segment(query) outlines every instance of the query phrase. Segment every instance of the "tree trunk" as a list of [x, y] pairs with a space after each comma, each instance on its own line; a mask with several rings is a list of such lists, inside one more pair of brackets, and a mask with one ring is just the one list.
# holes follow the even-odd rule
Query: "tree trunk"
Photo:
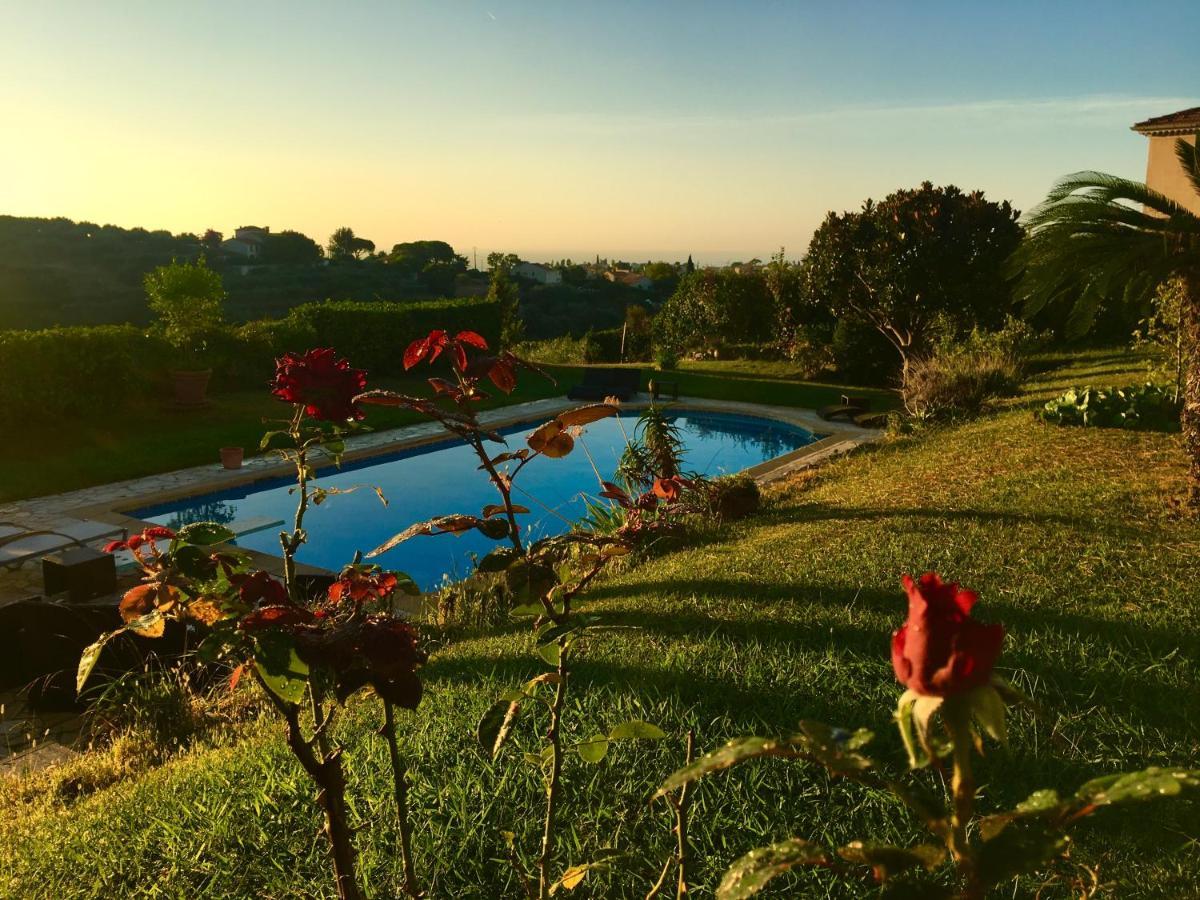
[[1194, 509], [1200, 509], [1200, 271], [1194, 271], [1184, 277], [1184, 288], [1185, 294], [1180, 312], [1180, 329], [1184, 347], [1186, 365], [1181, 422], [1185, 449], [1188, 455], [1189, 469], [1187, 492], [1187, 504]]

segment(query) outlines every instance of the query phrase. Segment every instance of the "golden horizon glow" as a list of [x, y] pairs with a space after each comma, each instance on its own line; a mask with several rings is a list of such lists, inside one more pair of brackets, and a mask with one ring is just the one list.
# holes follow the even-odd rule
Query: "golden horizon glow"
[[[532, 259], [659, 258], [717, 262], [767, 256], [782, 246], [798, 257], [826, 211], [856, 208], [864, 198], [927, 180], [979, 189], [1028, 209], [1057, 176], [1087, 166], [1140, 177], [1145, 141], [1127, 130], [1132, 121], [1198, 101], [1162, 90], [1163, 78], [1149, 77], [1110, 94], [1111, 80], [1096, 79], [1096, 89], [1032, 96], [1024, 84], [950, 83], [939, 93], [897, 71], [892, 83], [839, 83], [838, 72], [809, 66], [782, 40], [764, 46], [774, 29], [790, 28], [800, 43], [819, 25], [850, 42], [858, 22], [764, 7], [742, 24], [753, 33], [732, 41], [693, 22], [657, 30], [661, 10], [641, 23], [653, 36], [629, 50], [582, 42], [574, 27], [604, 29], [599, 38], [628, 29], [639, 17], [512, 7], [353, 9], [338, 23], [317, 7], [267, 6], [259, 12], [221, 3], [201, 13], [147, 6], [114, 11], [67, 3], [9, 12], [12, 25], [0, 39], [7, 79], [0, 93], [2, 190], [0, 212], [195, 232], [254, 224], [304, 232], [323, 244], [333, 229], [346, 224], [384, 250], [402, 240], [442, 238], [466, 255], [504, 249]], [[388, 52], [388, 35], [411, 38]]]

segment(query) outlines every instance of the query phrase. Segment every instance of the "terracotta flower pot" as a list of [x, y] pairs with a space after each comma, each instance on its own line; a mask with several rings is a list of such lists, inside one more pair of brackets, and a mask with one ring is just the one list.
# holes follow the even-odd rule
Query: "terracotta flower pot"
[[210, 368], [209, 370], [191, 371], [176, 370], [171, 373], [173, 382], [175, 403], [182, 407], [197, 407], [207, 405], [207, 388], [212, 372]]
[[244, 455], [244, 448], [240, 447], [222, 447], [219, 452], [222, 465], [226, 469], [238, 469], [242, 466]]

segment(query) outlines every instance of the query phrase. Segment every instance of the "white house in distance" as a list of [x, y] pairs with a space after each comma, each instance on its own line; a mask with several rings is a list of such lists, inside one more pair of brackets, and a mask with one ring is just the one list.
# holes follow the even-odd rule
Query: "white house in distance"
[[559, 270], [536, 263], [522, 261], [514, 266], [513, 271], [514, 275], [546, 285], [556, 285], [562, 283], [562, 275]]
[[1132, 130], [1148, 137], [1148, 149], [1146, 183], [1151, 188], [1175, 201], [1195, 213], [1200, 214], [1200, 199], [1179, 162], [1175, 150], [1176, 141], [1181, 138], [1193, 144], [1200, 129], [1200, 106], [1165, 115], [1151, 118], [1133, 125]]
[[653, 286], [653, 280], [639, 273], [626, 270], [609, 270], [604, 273], [605, 280], [648, 292]]
[[239, 256], [247, 260], [258, 258], [262, 251], [269, 231], [269, 227], [246, 226], [236, 228], [234, 237], [222, 241], [221, 246], [222, 251], [231, 256]]

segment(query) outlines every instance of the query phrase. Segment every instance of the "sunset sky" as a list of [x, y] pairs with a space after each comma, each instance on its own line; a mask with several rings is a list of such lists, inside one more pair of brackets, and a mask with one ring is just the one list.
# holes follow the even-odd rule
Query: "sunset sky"
[[195, 232], [252, 223], [300, 230], [323, 242], [335, 227], [347, 224], [385, 250], [398, 241], [438, 237], [465, 253], [502, 249], [530, 258], [684, 258], [710, 263], [767, 255], [782, 245], [798, 257], [824, 214], [926, 179], [982, 190], [1028, 209], [1058, 175], [1086, 167], [1143, 177], [1146, 140], [1128, 130], [1133, 121], [1200, 104], [1200, 2], [1126, 2], [553, 3], [471, 2], [407, 3], [0, 2], [0, 213], [69, 218]]

